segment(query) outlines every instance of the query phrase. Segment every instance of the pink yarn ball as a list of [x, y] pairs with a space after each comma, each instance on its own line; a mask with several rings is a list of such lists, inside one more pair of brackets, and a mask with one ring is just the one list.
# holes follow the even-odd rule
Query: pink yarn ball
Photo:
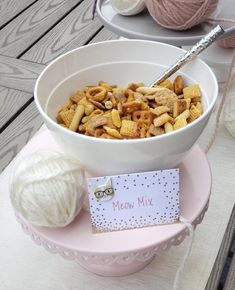
[[218, 41], [218, 45], [221, 47], [226, 48], [235, 48], [235, 35], [231, 35], [233, 36], [230, 36], [221, 40]]
[[145, 0], [147, 8], [150, 14], [157, 23], [166, 28], [176, 30], [185, 30], [190, 28], [201, 23], [208, 17], [213, 13], [217, 6], [219, 0]]

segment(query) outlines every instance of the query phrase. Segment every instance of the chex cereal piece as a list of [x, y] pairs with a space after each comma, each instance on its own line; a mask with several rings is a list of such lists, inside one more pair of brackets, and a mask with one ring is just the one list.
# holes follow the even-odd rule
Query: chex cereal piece
[[173, 83], [168, 79], [165, 80], [158, 85], [158, 86], [167, 88], [168, 89], [172, 91], [174, 90], [173, 85]]
[[155, 136], [164, 134], [165, 133], [164, 129], [160, 127], [156, 127], [152, 124], [151, 124], [148, 131], [151, 135]]
[[173, 125], [169, 122], [168, 122], [164, 124], [164, 129], [166, 134], [167, 133], [172, 132], [174, 130]]
[[85, 97], [86, 97], [84, 90], [80, 90], [78, 91], [73, 95], [70, 97], [70, 100], [74, 102], [74, 103], [78, 103], [79, 101]]
[[200, 88], [198, 84], [195, 84], [184, 88], [183, 91], [184, 96], [185, 100], [187, 98], [202, 97], [201, 96]]
[[111, 128], [107, 126], [102, 127], [104, 128], [109, 135], [118, 139], [122, 139], [123, 138], [122, 136], [118, 131], [118, 130]]
[[65, 111], [64, 110], [59, 112], [59, 115], [63, 122], [66, 125], [67, 129], [70, 125], [72, 121], [73, 117], [75, 113], [75, 111], [71, 109]]
[[132, 120], [132, 115], [131, 114], [127, 114], [120, 119], [124, 120]]
[[189, 111], [190, 115], [188, 119], [188, 120], [190, 123], [198, 118], [201, 114], [201, 108], [197, 107], [194, 105], [192, 105]]
[[77, 105], [77, 107], [74, 114], [73, 118], [69, 126], [69, 129], [72, 131], [76, 132], [80, 123], [81, 120], [85, 112], [85, 109], [83, 105]]
[[176, 130], [186, 126], [187, 125], [187, 121], [186, 118], [182, 117], [178, 119], [177, 119], [174, 125], [173, 126], [174, 130]]
[[164, 124], [169, 121], [170, 117], [167, 113], [165, 113], [159, 116], [160, 117], [155, 118], [153, 122], [155, 127], [159, 127], [163, 125]]
[[122, 103], [126, 102], [127, 98], [125, 95], [125, 89], [123, 88], [114, 88], [113, 91], [113, 95], [117, 101]]
[[135, 101], [140, 102], [140, 110], [149, 110], [149, 108], [148, 104], [144, 102], [141, 100], [137, 100]]
[[135, 100], [137, 100], [147, 102], [147, 100], [146, 96], [145, 96], [142, 94], [138, 92], [134, 92], [134, 96]]
[[170, 111], [170, 109], [166, 106], [159, 106], [155, 108], [154, 109], [150, 108], [151, 113], [155, 114], [154, 115], [158, 116], [162, 115], [162, 114]]
[[73, 104], [73, 102], [69, 99], [60, 109], [59, 107], [58, 113], [62, 111], [66, 111], [66, 110], [70, 109]]
[[107, 118], [107, 122], [106, 126], [110, 127], [111, 128], [116, 129], [116, 127], [113, 123], [112, 118], [111, 111], [108, 111], [104, 113], [104, 116], [108, 117]]
[[186, 110], [184, 111], [174, 119], [177, 120], [181, 118], [185, 118], [187, 120], [188, 119], [190, 115], [190, 111], [188, 110]]
[[121, 120], [120, 115], [118, 111], [119, 110], [113, 109], [111, 112], [112, 121], [115, 127], [116, 126], [118, 128], [122, 127], [121, 126]]
[[200, 111], [201, 115], [203, 112], [203, 108], [201, 103], [199, 101], [197, 104], [196, 102], [196, 108]]
[[177, 95], [181, 95], [183, 93], [184, 83], [183, 85], [183, 80], [182, 76], [177, 76], [174, 81], [173, 85], [174, 87], [174, 91]]
[[120, 134], [125, 137], [134, 138], [138, 137], [138, 124], [136, 122], [129, 120], [122, 120], [122, 125], [120, 130]]

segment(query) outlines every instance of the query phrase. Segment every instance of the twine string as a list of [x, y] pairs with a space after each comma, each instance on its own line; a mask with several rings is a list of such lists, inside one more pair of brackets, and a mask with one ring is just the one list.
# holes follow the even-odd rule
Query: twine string
[[228, 91], [231, 85], [234, 78], [233, 71], [234, 66], [235, 62], [235, 49], [233, 49], [233, 53], [232, 60], [230, 64], [228, 76], [227, 80], [224, 86], [221, 100], [216, 114], [216, 118], [214, 128], [212, 135], [205, 149], [205, 153], [207, 153], [211, 147], [215, 140], [220, 126], [221, 116], [222, 111], [226, 100], [228, 95]]
[[181, 216], [180, 218], [180, 222], [181, 222], [188, 228], [189, 234], [189, 239], [187, 247], [185, 253], [178, 269], [175, 276], [173, 286], [173, 290], [178, 290], [179, 288], [179, 281], [180, 275], [184, 267], [189, 256], [190, 255], [193, 243], [195, 234], [193, 225], [190, 222], [190, 221], [185, 218]]

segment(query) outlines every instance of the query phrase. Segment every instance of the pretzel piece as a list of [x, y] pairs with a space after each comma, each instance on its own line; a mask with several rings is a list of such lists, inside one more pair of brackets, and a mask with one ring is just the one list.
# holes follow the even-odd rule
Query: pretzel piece
[[81, 120], [85, 112], [85, 109], [83, 105], [78, 105], [76, 109], [72, 120], [69, 126], [69, 129], [72, 131], [76, 132], [80, 123]]
[[86, 96], [88, 100], [92, 100], [98, 102], [100, 102], [104, 100], [106, 96], [107, 92], [107, 91], [104, 87], [100, 86], [94, 86], [96, 87], [92, 87], [88, 88], [87, 93], [86, 91]]
[[132, 117], [133, 121], [146, 125], [147, 127], [151, 125], [153, 118], [153, 116], [151, 112], [149, 111], [136, 111], [132, 113]]
[[131, 113], [133, 112], [141, 109], [142, 103], [143, 102], [137, 101], [133, 101], [131, 102], [127, 102], [122, 104], [122, 111], [125, 115], [127, 113]]

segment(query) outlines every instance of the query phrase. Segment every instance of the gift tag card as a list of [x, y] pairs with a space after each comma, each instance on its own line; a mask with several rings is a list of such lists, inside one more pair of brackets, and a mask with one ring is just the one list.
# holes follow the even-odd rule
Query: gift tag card
[[103, 232], [137, 228], [172, 223], [178, 221], [180, 215], [179, 206], [179, 169], [166, 170], [138, 173], [110, 176], [92, 178], [88, 178], [88, 186], [90, 210], [93, 232]]

